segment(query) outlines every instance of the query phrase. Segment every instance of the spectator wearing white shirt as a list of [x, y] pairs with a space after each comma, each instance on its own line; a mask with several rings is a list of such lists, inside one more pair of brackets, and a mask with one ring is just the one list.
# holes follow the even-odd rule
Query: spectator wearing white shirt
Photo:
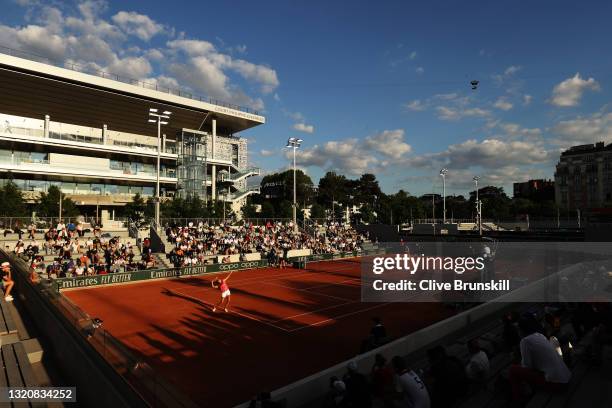
[[430, 408], [431, 404], [428, 391], [424, 383], [414, 371], [408, 368], [403, 358], [396, 355], [392, 360], [392, 363], [394, 370], [398, 377], [398, 387], [402, 394], [402, 398], [396, 406], [403, 408]]
[[534, 317], [523, 317], [519, 322], [519, 328], [523, 337], [520, 343], [521, 365], [515, 364], [510, 368], [509, 379], [511, 384], [513, 399], [517, 401], [525, 401], [523, 384], [527, 384], [535, 388], [541, 388], [550, 391], [562, 391], [567, 385], [571, 377], [571, 372], [548, 339], [537, 330], [541, 327]]
[[481, 348], [477, 339], [473, 339], [468, 342], [468, 349], [470, 357], [465, 369], [468, 379], [475, 382], [480, 383], [486, 381], [490, 370], [490, 364], [488, 356]]

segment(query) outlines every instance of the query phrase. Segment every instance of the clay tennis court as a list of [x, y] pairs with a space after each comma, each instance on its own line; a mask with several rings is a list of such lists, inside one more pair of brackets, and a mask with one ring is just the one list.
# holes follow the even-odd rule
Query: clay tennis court
[[151, 281], [140, 283], [65, 291], [64, 294], [91, 316], [104, 320], [104, 327], [169, 381], [203, 407], [230, 407], [247, 400], [262, 390], [273, 390], [355, 356], [359, 352], [362, 340], [369, 334], [374, 316], [381, 317], [391, 338], [401, 337], [449, 316], [451, 312], [438, 303], [361, 303], [360, 298], [360, 260], [350, 259], [309, 263], [305, 269], [287, 269], [265, 268], [234, 272], [228, 282], [232, 292], [230, 312], [212, 312], [211, 305], [220, 299], [220, 291], [211, 287], [211, 280], [226, 273], [187, 278]]

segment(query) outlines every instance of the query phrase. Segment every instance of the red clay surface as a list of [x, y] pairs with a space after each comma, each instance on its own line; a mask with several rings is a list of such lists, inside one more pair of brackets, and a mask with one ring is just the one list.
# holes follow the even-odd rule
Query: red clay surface
[[104, 322], [104, 327], [131, 349], [165, 378], [202, 407], [230, 407], [247, 400], [262, 390], [273, 390], [355, 356], [359, 351], [362, 340], [369, 334], [374, 316], [382, 317], [390, 337], [401, 337], [447, 317], [452, 313], [438, 303], [360, 303], [360, 265], [358, 259], [346, 260], [309, 263], [307, 269], [278, 269], [268, 268], [235, 272], [228, 282], [232, 292], [230, 312], [212, 312], [210, 305], [219, 301], [220, 292], [209, 284], [214, 275], [65, 291], [64, 294], [91, 316], [100, 317]]

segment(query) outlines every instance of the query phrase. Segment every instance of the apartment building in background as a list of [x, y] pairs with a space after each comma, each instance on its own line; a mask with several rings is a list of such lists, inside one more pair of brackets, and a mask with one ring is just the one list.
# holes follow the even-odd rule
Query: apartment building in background
[[561, 153], [555, 172], [555, 202], [561, 209], [570, 210], [586, 210], [607, 207], [612, 205], [612, 144], [605, 145], [603, 141], [593, 144], [575, 146]]

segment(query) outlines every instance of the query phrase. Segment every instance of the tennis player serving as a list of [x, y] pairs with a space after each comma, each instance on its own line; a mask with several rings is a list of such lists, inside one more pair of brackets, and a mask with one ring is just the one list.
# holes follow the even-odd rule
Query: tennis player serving
[[229, 308], [231, 294], [227, 281], [230, 277], [233, 272], [232, 272], [223, 279], [216, 278], [212, 282], [212, 288], [219, 288], [221, 292], [221, 298], [213, 308], [212, 311], [215, 312], [219, 308], [223, 308], [225, 312], [228, 312], [228, 306]]

